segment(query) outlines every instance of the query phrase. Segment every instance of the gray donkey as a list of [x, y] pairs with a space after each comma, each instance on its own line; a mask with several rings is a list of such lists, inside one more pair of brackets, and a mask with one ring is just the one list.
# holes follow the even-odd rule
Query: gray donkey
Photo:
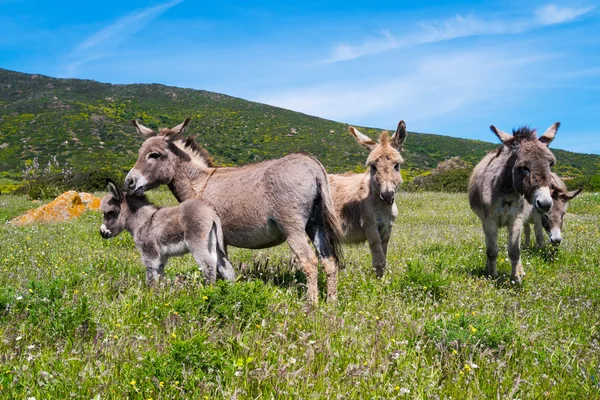
[[358, 143], [371, 150], [366, 163], [370, 168], [367, 172], [360, 174], [349, 173], [345, 174], [328, 175], [332, 193], [333, 202], [341, 224], [343, 235], [342, 240], [346, 243], [362, 243], [366, 240], [369, 244], [372, 256], [372, 264], [377, 277], [382, 277], [385, 269], [387, 248], [391, 233], [393, 223], [398, 213], [398, 209], [394, 201], [397, 187], [403, 182], [400, 173], [400, 166], [403, 161], [400, 151], [406, 137], [406, 126], [404, 121], [400, 121], [396, 131], [391, 138], [387, 132], [381, 133], [379, 144], [353, 127], [348, 129]]
[[524, 127], [514, 130], [512, 135], [501, 131], [492, 125], [490, 128], [502, 142], [503, 146], [487, 154], [475, 167], [470, 179], [468, 194], [471, 208], [481, 220], [486, 238], [487, 258], [486, 268], [487, 274], [493, 278], [497, 277], [496, 261], [498, 253], [497, 237], [499, 228], [505, 225], [508, 229], [508, 252], [512, 268], [511, 277], [513, 281], [520, 282], [525, 274], [521, 263], [520, 252], [520, 238], [524, 223], [529, 216], [530, 210], [526, 203], [531, 204], [540, 214], [547, 214], [553, 205], [553, 201], [550, 190], [553, 182], [550, 167], [554, 165], [556, 159], [547, 147], [554, 139], [560, 123], [556, 121], [538, 140], [535, 130]]
[[231, 281], [235, 280], [235, 273], [232, 266], [226, 257], [220, 219], [210, 204], [204, 200], [194, 199], [186, 201], [177, 206], [161, 208], [152, 205], [145, 196], [125, 195], [111, 180], [107, 180], [107, 186], [110, 193], [101, 200], [101, 210], [104, 215], [100, 233], [104, 239], [119, 235], [124, 229], [130, 232], [141, 255], [142, 261], [146, 266], [146, 282], [152, 286], [164, 273], [164, 267], [170, 257], [191, 253], [198, 265], [202, 267], [207, 283], [214, 283], [218, 274], [220, 278]]
[[226, 250], [228, 245], [254, 249], [273, 247], [287, 241], [291, 250], [300, 262], [306, 275], [308, 302], [318, 304], [317, 258], [307, 240], [307, 236], [313, 243], [323, 265], [327, 279], [327, 300], [337, 299], [337, 250], [341, 229], [333, 206], [327, 174], [323, 166], [314, 158], [305, 154], [291, 154], [281, 158], [238, 167], [215, 167], [207, 151], [196, 144], [193, 138], [183, 139], [182, 135], [189, 122], [189, 117], [181, 124], [171, 129], [164, 129], [157, 133], [133, 120], [132, 122], [138, 132], [146, 138], [139, 151], [137, 161], [126, 177], [125, 184], [128, 194], [138, 194], [163, 184], [167, 185], [179, 202], [195, 197], [207, 199], [213, 204], [222, 222]]
[[531, 234], [530, 224], [533, 222], [537, 249], [544, 248], [545, 240], [544, 230], [547, 234], [551, 244], [556, 246], [560, 245], [563, 239], [562, 234], [562, 228], [565, 214], [568, 206], [568, 202], [581, 193], [582, 189], [573, 191], [569, 191], [563, 181], [554, 173], [552, 173], [553, 184], [551, 190], [551, 195], [553, 199], [553, 203], [549, 213], [543, 214], [533, 208], [529, 219], [525, 222], [524, 231], [525, 245], [529, 247], [530, 241], [530, 232]]

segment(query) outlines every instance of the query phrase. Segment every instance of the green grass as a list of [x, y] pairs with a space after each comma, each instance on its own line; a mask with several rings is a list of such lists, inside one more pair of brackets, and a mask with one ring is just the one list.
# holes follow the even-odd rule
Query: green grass
[[[231, 248], [229, 257], [241, 276], [236, 284], [202, 285], [202, 276], [190, 256], [173, 259], [167, 268], [168, 282], [155, 289], [146, 288], [144, 269], [129, 234], [103, 241], [98, 232], [102, 215], [89, 212], [75, 222], [21, 227], [0, 224], [0, 398], [153, 399], [190, 398], [449, 398], [600, 399], [600, 194], [584, 194], [571, 202], [564, 229], [565, 240], [558, 250], [524, 251], [522, 260], [527, 274], [522, 286], [513, 286], [505, 279], [494, 282], [483, 277], [485, 254], [480, 223], [469, 209], [465, 194], [401, 193], [397, 198], [399, 214], [390, 243], [387, 272], [382, 280], [375, 279], [367, 246], [345, 247], [345, 267], [340, 273], [339, 302], [337, 307], [321, 302], [317, 309], [307, 309], [303, 274], [293, 268], [287, 246], [257, 251]], [[0, 196], [0, 223], [35, 205], [20, 196]], [[500, 238], [499, 272], [509, 275], [505, 232]], [[159, 190], [150, 197], [159, 204], [174, 204], [171, 195]]]

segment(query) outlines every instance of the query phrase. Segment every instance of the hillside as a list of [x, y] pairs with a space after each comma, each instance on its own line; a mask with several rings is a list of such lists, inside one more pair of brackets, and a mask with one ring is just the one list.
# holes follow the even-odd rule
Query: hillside
[[[189, 132], [198, 136], [198, 141], [208, 149], [222, 165], [241, 164], [277, 157], [296, 151], [306, 151], [316, 156], [332, 172], [362, 169], [367, 154], [346, 132], [347, 125], [283, 109], [207, 91], [170, 87], [157, 84], [138, 84], [116, 85], [87, 80], [53, 78], [35, 74], [26, 74], [0, 69], [0, 174], [17, 176], [29, 160], [38, 157], [42, 165], [55, 155], [62, 165], [67, 165], [76, 170], [107, 168], [127, 169], [135, 162], [137, 149], [142, 141], [128, 121], [137, 118], [150, 127], [174, 126], [189, 116], [192, 120]], [[411, 133], [406, 142], [404, 170], [410, 177], [435, 167], [437, 163], [453, 156], [458, 156], [473, 164], [497, 144], [430, 134]], [[558, 158], [557, 171], [562, 175], [581, 176], [600, 172], [600, 156], [554, 150]], [[365, 133], [376, 137], [379, 129], [365, 128]], [[398, 116], [406, 119], [410, 129], [410, 116]]]

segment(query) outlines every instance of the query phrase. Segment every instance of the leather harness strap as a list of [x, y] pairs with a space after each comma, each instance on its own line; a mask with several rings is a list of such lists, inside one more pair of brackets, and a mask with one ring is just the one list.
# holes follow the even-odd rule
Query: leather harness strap
[[203, 186], [201, 192], [200, 190], [199, 195], [202, 195], [207, 186], [208, 182], [214, 173], [216, 172], [217, 168], [213, 168], [213, 170], [208, 177], [205, 182]]

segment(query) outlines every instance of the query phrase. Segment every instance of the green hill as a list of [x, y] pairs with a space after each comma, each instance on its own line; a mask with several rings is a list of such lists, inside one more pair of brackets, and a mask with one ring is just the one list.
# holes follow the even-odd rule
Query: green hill
[[[224, 165], [241, 164], [282, 156], [291, 152], [306, 151], [316, 156], [332, 172], [362, 169], [366, 158], [366, 153], [346, 132], [348, 125], [208, 91], [172, 87], [156, 84], [138, 84], [116, 85], [77, 79], [58, 79], [35, 74], [26, 74], [0, 69], [0, 173], [6, 176], [18, 177], [28, 161], [38, 156], [41, 165], [46, 164], [51, 156], [56, 156], [61, 165], [67, 165], [76, 170], [93, 170], [101, 167], [127, 169], [135, 162], [137, 151], [142, 141], [128, 121], [135, 118], [153, 128], [178, 125], [185, 117], [193, 117], [189, 132], [214, 155], [217, 162]], [[407, 175], [412, 176], [434, 168], [439, 162], [456, 155], [473, 164], [497, 144], [430, 134], [409, 133], [406, 145], [404, 170]], [[600, 156], [555, 150], [558, 159], [557, 170], [561, 175], [580, 176], [600, 173]], [[365, 127], [364, 133], [376, 136], [380, 130]], [[410, 116], [399, 116], [407, 119], [410, 129]]]

